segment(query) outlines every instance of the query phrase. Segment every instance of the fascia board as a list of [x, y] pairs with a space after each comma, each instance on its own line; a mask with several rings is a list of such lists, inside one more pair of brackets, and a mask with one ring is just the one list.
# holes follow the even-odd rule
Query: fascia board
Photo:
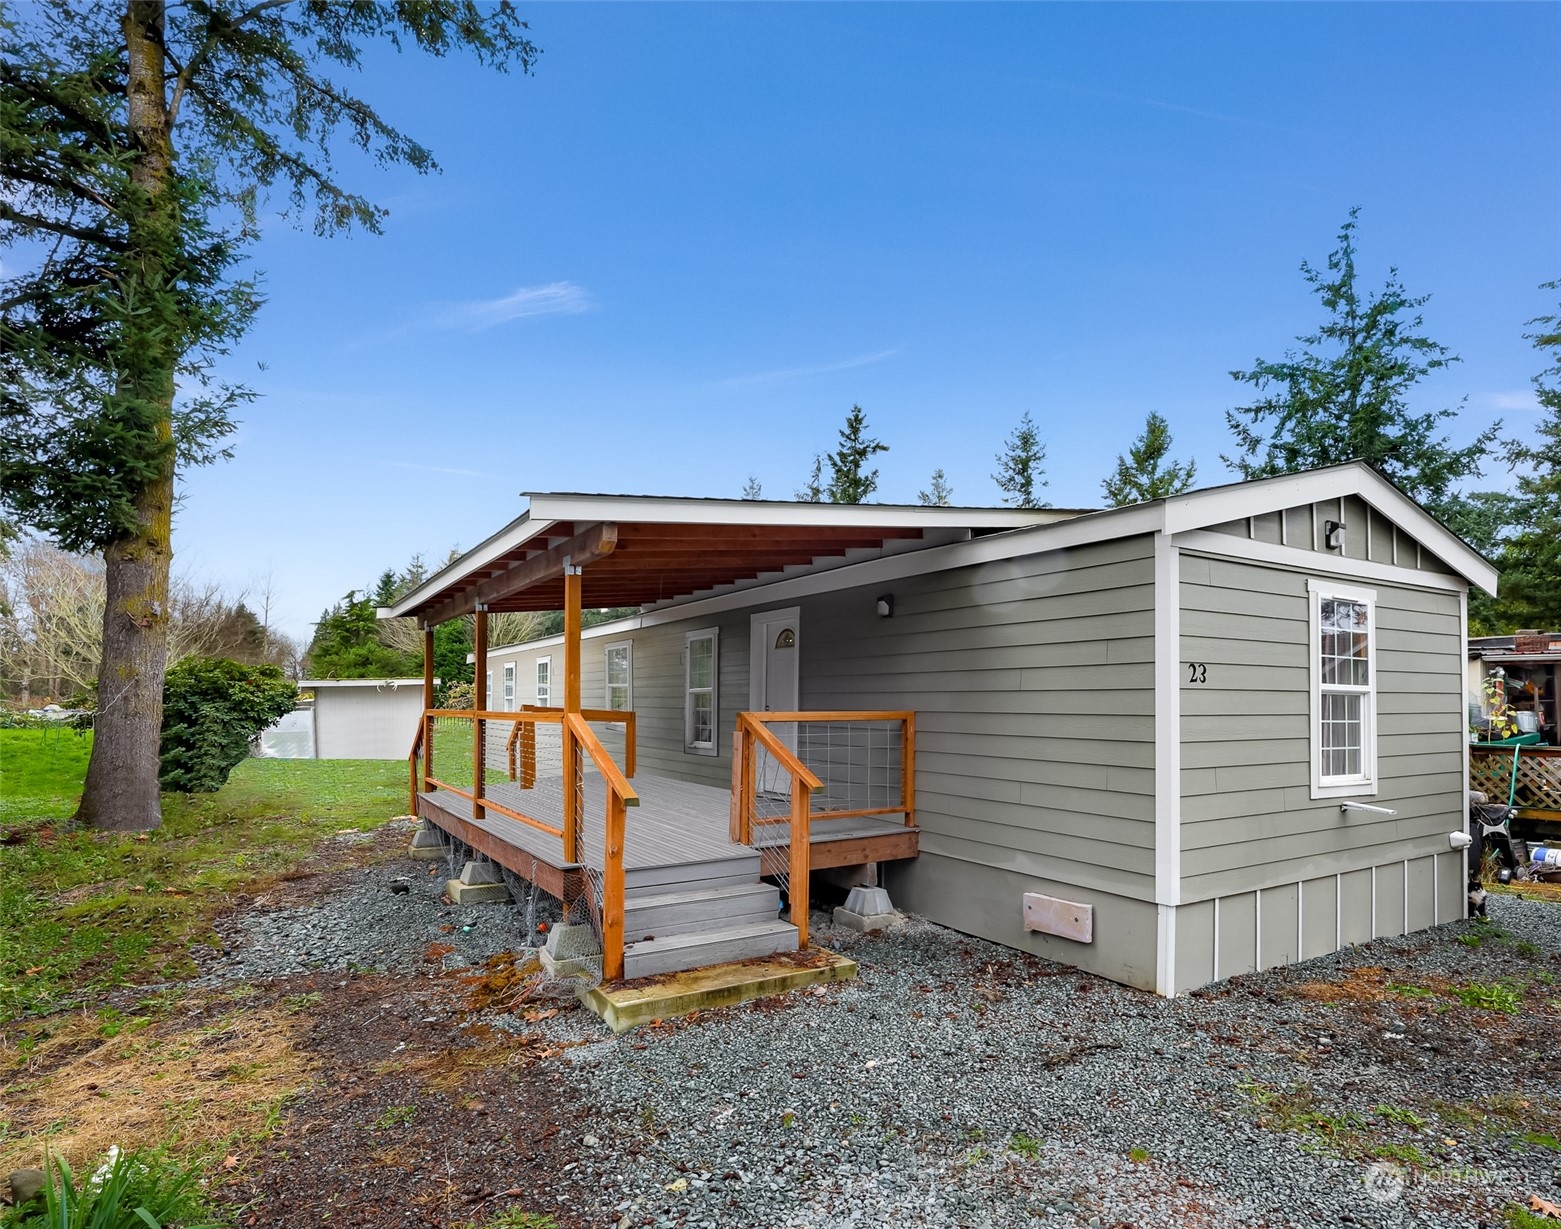
[[1056, 509], [976, 509], [867, 504], [804, 503], [594, 495], [528, 493], [532, 515], [557, 521], [641, 523], [652, 524], [722, 524], [764, 526], [1008, 529], [1048, 524], [1082, 515], [1079, 511]]
[[389, 608], [377, 608], [377, 618], [404, 617], [411, 611], [440, 595], [447, 586], [477, 568], [484, 566], [510, 550], [533, 538], [544, 536], [557, 521], [537, 518], [533, 511], [517, 519], [485, 541], [447, 565], [406, 596]]

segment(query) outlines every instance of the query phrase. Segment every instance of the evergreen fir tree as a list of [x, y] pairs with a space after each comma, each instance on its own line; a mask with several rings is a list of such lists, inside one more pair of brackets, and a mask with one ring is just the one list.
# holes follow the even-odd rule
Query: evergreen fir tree
[[1166, 421], [1159, 413], [1149, 412], [1144, 430], [1130, 445], [1127, 456], [1118, 456], [1115, 473], [1102, 482], [1103, 491], [1110, 506], [1117, 507], [1183, 493], [1192, 487], [1196, 473], [1196, 461], [1163, 465], [1173, 442]]

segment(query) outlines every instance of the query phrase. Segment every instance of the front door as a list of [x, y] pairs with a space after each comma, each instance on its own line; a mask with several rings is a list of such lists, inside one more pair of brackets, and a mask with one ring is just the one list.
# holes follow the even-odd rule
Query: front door
[[[750, 682], [750, 709], [756, 712], [795, 712], [799, 705], [799, 607], [754, 614], [751, 618]], [[760, 791], [790, 795], [790, 773], [782, 769], [767, 752], [760, 749], [756, 763], [757, 783]], [[797, 728], [795, 723], [770, 725], [771, 731], [794, 752], [797, 747]]]

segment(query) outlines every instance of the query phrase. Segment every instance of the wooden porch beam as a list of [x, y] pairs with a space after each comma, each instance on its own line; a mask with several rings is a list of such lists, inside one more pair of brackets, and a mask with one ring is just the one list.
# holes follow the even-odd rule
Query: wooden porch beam
[[618, 525], [604, 522], [591, 527], [535, 556], [511, 566], [430, 610], [424, 617], [429, 623], [437, 624], [471, 612], [479, 605], [492, 606], [507, 596], [562, 575], [566, 557], [576, 566], [597, 561], [611, 554], [618, 542]]

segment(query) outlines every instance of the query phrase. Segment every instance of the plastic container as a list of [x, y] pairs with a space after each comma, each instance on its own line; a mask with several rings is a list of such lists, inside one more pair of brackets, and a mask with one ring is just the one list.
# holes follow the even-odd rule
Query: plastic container
[[1561, 846], [1536, 845], [1530, 851], [1530, 862], [1534, 865], [1544, 865], [1561, 867]]

